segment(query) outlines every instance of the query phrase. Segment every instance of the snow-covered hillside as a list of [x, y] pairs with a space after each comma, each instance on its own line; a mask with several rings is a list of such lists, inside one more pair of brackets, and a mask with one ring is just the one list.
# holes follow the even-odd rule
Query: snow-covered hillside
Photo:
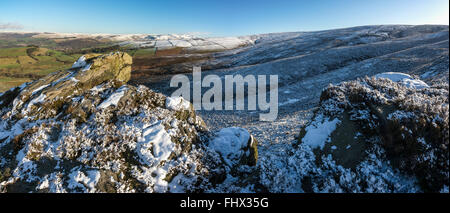
[[[448, 88], [449, 77], [449, 26], [434, 26], [430, 25], [414, 26], [391, 25], [387, 26], [368, 26], [313, 32], [280, 33], [261, 35], [254, 45], [213, 54], [213, 60], [196, 63], [204, 68], [203, 74], [229, 75], [279, 75], [279, 108], [278, 119], [274, 122], [261, 122], [258, 118], [259, 111], [198, 111], [208, 125], [214, 128], [221, 128], [232, 125], [247, 128], [259, 140], [259, 167], [268, 174], [261, 173], [261, 183], [271, 191], [275, 192], [328, 191], [340, 191], [333, 180], [327, 180], [323, 188], [314, 190], [301, 187], [304, 178], [309, 179], [308, 175], [301, 175], [310, 168], [317, 168], [311, 163], [320, 157], [307, 150], [312, 148], [303, 143], [303, 152], [293, 147], [297, 142], [299, 130], [309, 124], [319, 103], [322, 92], [329, 85], [390, 72], [404, 73], [407, 78], [402, 79], [403, 84], [416, 85], [418, 90], [426, 85], [432, 88]], [[401, 191], [407, 188], [421, 190], [413, 176], [403, 177], [393, 175], [392, 180], [401, 185], [393, 191]], [[321, 135], [332, 134], [334, 125], [339, 126], [338, 120], [330, 119], [325, 122], [328, 130], [310, 125], [309, 129], [317, 129], [317, 134]], [[165, 94], [171, 94], [172, 90], [167, 88], [169, 77], [158, 82], [152, 82], [146, 85]], [[331, 175], [338, 167], [332, 166], [330, 160], [327, 168], [321, 167], [322, 172]], [[376, 190], [373, 188], [358, 189], [361, 191], [387, 191], [382, 189]], [[378, 169], [387, 169], [382, 164]], [[294, 160], [292, 155], [298, 155]], [[293, 153], [286, 157], [286, 153]]]
[[[151, 77], [123, 83], [141, 71], [129, 72], [114, 71], [111, 79], [103, 79], [111, 71], [102, 66], [115, 54], [104, 56], [86, 56], [70, 70], [50, 75], [45, 78], [1, 94], [0, 150], [2, 158], [0, 162], [0, 189], [4, 191], [130, 191], [165, 192], [186, 191], [219, 192], [448, 192], [449, 166], [448, 152], [449, 140], [448, 126], [449, 52], [449, 26], [424, 25], [420, 26], [388, 25], [384, 26], [368, 26], [313, 32], [278, 33], [244, 37], [222, 38], [199, 38], [187, 35], [95, 35], [126, 46], [168, 48], [178, 47], [202, 50], [221, 50], [199, 60], [169, 60], [178, 56], [164, 55], [166, 69]], [[278, 119], [273, 122], [259, 121], [259, 111], [194, 111], [189, 101], [178, 98], [167, 98], [175, 89], [168, 86], [173, 73], [182, 72], [195, 65], [203, 68], [203, 75], [215, 74], [223, 78], [227, 75], [279, 75], [278, 93], [279, 107]], [[119, 57], [125, 65], [130, 63], [126, 57]], [[185, 54], [188, 59], [195, 55]], [[58, 34], [42, 36], [63, 36]]]
[[251, 45], [260, 37], [258, 36], [221, 37], [201, 37], [189, 34], [125, 34], [121, 35], [111, 34], [88, 34], [66, 33], [38, 33], [32, 37], [35, 38], [60, 39], [94, 39], [102, 41], [106, 40], [111, 41], [123, 46], [129, 46], [137, 48], [155, 48], [164, 49], [180, 47], [196, 51], [212, 51], [232, 49], [239, 47]]

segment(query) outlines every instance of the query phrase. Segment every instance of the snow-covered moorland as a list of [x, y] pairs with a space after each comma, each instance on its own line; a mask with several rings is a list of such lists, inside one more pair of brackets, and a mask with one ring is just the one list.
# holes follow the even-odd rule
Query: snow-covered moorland
[[[448, 192], [449, 178], [448, 139], [448, 26], [369, 26], [314, 32], [281, 33], [255, 36], [250, 45], [213, 54], [208, 60], [185, 64], [206, 67], [205, 71], [219, 75], [279, 75], [279, 116], [275, 122], [263, 122], [257, 119], [258, 111], [193, 111], [189, 100], [165, 97], [171, 94], [168, 81], [171, 75], [159, 76], [144, 86], [129, 81], [131, 59], [120, 52], [102, 56], [88, 54], [67, 71], [54, 73], [40, 80], [10, 90], [0, 95], [0, 190], [7, 192], [192, 192]], [[179, 41], [169, 36], [157, 37], [132, 37], [119, 41], [146, 39], [153, 45], [187, 45], [182, 37]], [[122, 68], [109, 70], [105, 64], [115, 63]]]
[[[380, 80], [392, 77], [401, 77], [393, 80], [397, 84], [410, 89], [410, 93], [424, 89], [443, 88], [437, 91], [445, 97], [445, 88], [448, 88], [449, 63], [448, 52], [449, 37], [448, 26], [423, 25], [419, 26], [391, 25], [367, 26], [312, 32], [279, 33], [263, 35], [251, 46], [215, 54], [215, 58], [203, 64], [212, 68], [209, 72], [220, 76], [231, 75], [279, 75], [279, 110], [278, 119], [273, 122], [260, 122], [256, 116], [260, 112], [248, 111], [200, 111], [199, 113], [209, 126], [220, 128], [231, 125], [247, 128], [254, 137], [258, 139], [260, 181], [270, 192], [359, 191], [363, 192], [441, 191], [438, 186], [432, 189], [424, 187], [423, 180], [416, 180], [416, 175], [406, 170], [397, 173], [399, 160], [390, 161], [382, 158], [361, 158], [362, 147], [356, 146], [367, 143], [348, 144], [349, 137], [341, 137], [342, 145], [333, 144], [327, 135], [333, 137], [336, 131], [342, 131], [343, 120], [335, 118], [315, 116], [316, 109], [320, 106], [321, 94], [330, 84], [337, 85], [343, 82], [374, 76]], [[355, 167], [372, 164], [360, 170], [358, 179], [367, 181], [360, 184], [369, 186], [353, 190], [343, 187], [330, 177], [334, 176], [345, 179], [345, 174], [354, 176]], [[307, 134], [307, 138], [298, 143], [299, 129], [314, 130]], [[318, 155], [308, 144], [324, 145], [323, 154]], [[341, 152], [345, 153], [338, 157], [332, 156], [331, 161], [326, 154]], [[323, 179], [313, 178], [310, 171], [315, 171]], [[355, 132], [358, 126], [349, 126], [347, 132]], [[322, 164], [315, 164], [323, 155], [327, 157]], [[344, 173], [341, 168], [342, 162], [346, 162], [342, 168], [353, 173]], [[163, 94], [171, 94], [162, 87]], [[448, 187], [443, 186], [442, 191], [448, 191]], [[444, 138], [444, 144], [448, 143], [448, 139]], [[378, 174], [378, 178], [369, 174]], [[387, 150], [380, 150], [379, 155]], [[392, 163], [392, 167], [384, 166]], [[314, 185], [321, 186], [314, 189]]]

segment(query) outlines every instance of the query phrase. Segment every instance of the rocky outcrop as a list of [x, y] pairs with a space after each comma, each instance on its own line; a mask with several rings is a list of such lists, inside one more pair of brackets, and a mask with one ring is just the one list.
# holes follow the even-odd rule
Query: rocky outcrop
[[[327, 190], [320, 187], [326, 183], [332, 182], [336, 185], [335, 189], [353, 192], [357, 191], [376, 192], [409, 192], [413, 191], [436, 192], [448, 189], [449, 177], [449, 126], [448, 121], [449, 115], [448, 86], [429, 86], [423, 82], [408, 75], [397, 73], [385, 73], [372, 78], [365, 78], [330, 86], [322, 92], [321, 101], [312, 121], [301, 130], [298, 146], [307, 146], [311, 147], [322, 170], [332, 173], [325, 176], [320, 172], [312, 172], [308, 176], [317, 190]], [[410, 183], [419, 185], [420, 189], [414, 189]]]
[[230, 189], [223, 184], [233, 185], [243, 171], [254, 171], [257, 159], [257, 142], [246, 130], [238, 128], [229, 128], [216, 132], [210, 132], [201, 118], [196, 115], [191, 104], [181, 98], [170, 98], [142, 86], [137, 87], [125, 84], [130, 78], [132, 59], [125, 53], [118, 52], [106, 55], [85, 55], [75, 62], [71, 69], [54, 73], [44, 78], [7, 91], [0, 96], [0, 186], [1, 192], [181, 192], [226, 191]]
[[36, 119], [42, 119], [51, 117], [57, 115], [60, 111], [63, 104], [71, 98], [78, 96], [97, 85], [107, 81], [115, 81], [117, 86], [125, 83], [130, 79], [132, 59], [128, 54], [122, 53], [115, 53], [103, 56], [93, 55], [89, 55], [83, 56], [73, 65], [71, 69], [54, 73], [32, 83], [27, 85], [21, 91], [17, 88], [12, 91], [10, 89], [9, 93], [18, 93], [18, 97], [13, 100], [9, 99], [3, 102], [3, 106], [9, 105], [11, 101], [14, 101], [12, 108], [12, 114], [16, 116], [23, 117], [30, 116]]

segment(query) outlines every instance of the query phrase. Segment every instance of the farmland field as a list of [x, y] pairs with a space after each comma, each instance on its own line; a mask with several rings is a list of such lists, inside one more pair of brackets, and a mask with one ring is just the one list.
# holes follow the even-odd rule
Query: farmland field
[[68, 55], [62, 52], [33, 46], [28, 47], [8, 48], [0, 49], [0, 92], [4, 91], [10, 88], [32, 80], [38, 79], [50, 73], [63, 69], [69, 68], [76, 59], [82, 55], [80, 54], [74, 54]]

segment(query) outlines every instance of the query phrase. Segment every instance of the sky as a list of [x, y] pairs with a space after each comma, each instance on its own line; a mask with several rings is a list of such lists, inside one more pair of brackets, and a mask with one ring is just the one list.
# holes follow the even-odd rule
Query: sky
[[375, 0], [371, 1], [361, 0], [218, 0], [157, 0], [123, 0], [119, 1], [109, 0], [66, 0], [62, 1], [46, 0], [0, 0], [0, 31], [54, 32], [69, 33], [80, 33], [145, 34], [188, 33], [209, 36], [234, 36], [276, 32], [313, 31], [367, 25], [394, 24], [449, 24], [449, 0]]

